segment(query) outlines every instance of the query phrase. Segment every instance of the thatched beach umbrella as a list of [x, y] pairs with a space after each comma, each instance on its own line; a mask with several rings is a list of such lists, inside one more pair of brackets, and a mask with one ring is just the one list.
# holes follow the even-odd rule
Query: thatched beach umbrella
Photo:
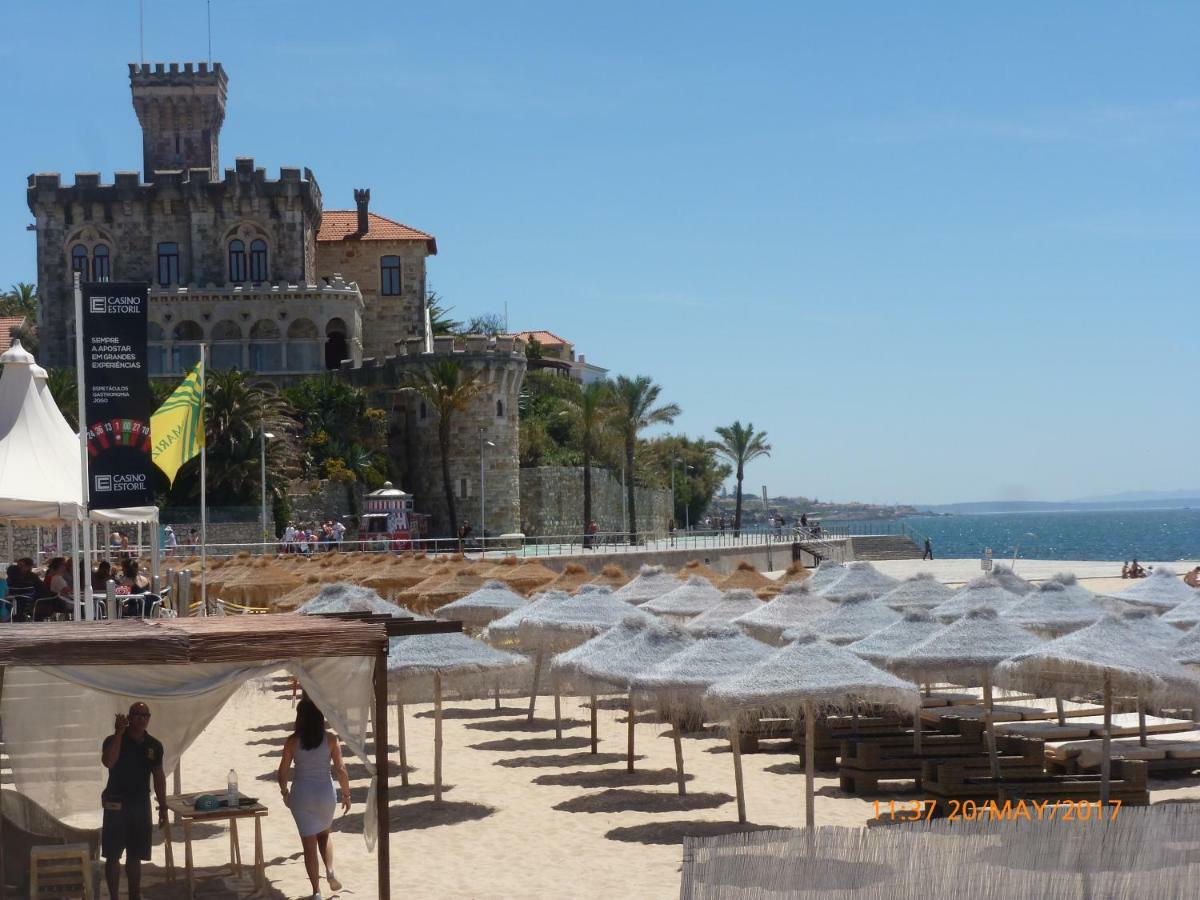
[[761, 573], [750, 563], [743, 561], [738, 563], [734, 571], [720, 581], [717, 585], [723, 592], [737, 589], [747, 589], [753, 592], [773, 586], [774, 582]]
[[609, 563], [602, 567], [600, 574], [591, 579], [591, 583], [603, 586], [606, 586], [615, 591], [622, 587], [630, 581], [629, 577], [619, 566]]
[[926, 609], [909, 609], [902, 613], [899, 620], [865, 637], [845, 645], [848, 650], [877, 666], [885, 666], [890, 658], [910, 649], [944, 626], [932, 618]]
[[805, 634], [748, 670], [717, 682], [704, 694], [705, 704], [729, 716], [740, 822], [746, 821], [737, 733], [740, 717], [775, 708], [797, 714], [802, 708], [805, 720], [806, 822], [810, 835], [815, 825], [813, 784], [815, 777], [815, 720], [819, 712], [868, 704], [917, 709], [919, 697], [916, 687], [872, 665], [844, 648], [830, 644], [810, 634]]
[[437, 618], [445, 620], [458, 620], [474, 628], [482, 628], [516, 610], [528, 605], [529, 601], [509, 588], [504, 582], [493, 579], [484, 582], [482, 586], [466, 596], [440, 607], [435, 614]]
[[514, 672], [527, 667], [529, 663], [525, 657], [489, 647], [480, 641], [460, 633], [445, 633], [392, 638], [389, 642], [388, 667], [389, 686], [397, 698], [399, 722], [398, 735], [400, 744], [402, 783], [407, 784], [407, 773], [403, 703], [417, 700], [426, 680], [432, 676], [434, 711], [434, 801], [440, 803], [442, 798], [442, 695], [444, 679], [463, 688], [470, 679], [478, 680], [504, 672]]
[[824, 640], [837, 644], [846, 644], [859, 640], [900, 620], [901, 614], [879, 602], [868, 593], [861, 592], [843, 596], [840, 603], [827, 612], [815, 617], [802, 626]]
[[496, 619], [489, 624], [484, 635], [485, 640], [491, 645], [503, 648], [519, 647], [520, 642], [520, 624], [526, 616], [549, 605], [566, 602], [572, 596], [563, 591], [545, 591], [523, 605]]
[[645, 620], [636, 616], [632, 616], [585, 642], [553, 656], [550, 663], [550, 671], [556, 695], [560, 695], [565, 684], [572, 683], [588, 692], [590, 699], [591, 753], [598, 754], [597, 703], [595, 685], [580, 672], [580, 665], [587, 656], [610, 646], [624, 644], [631, 640], [635, 632], [644, 625]]
[[747, 589], [734, 589], [724, 593], [720, 601], [689, 620], [686, 625], [688, 631], [698, 632], [711, 625], [727, 624], [739, 617], [762, 607], [764, 603], [756, 597], [752, 591]]
[[770, 600], [777, 596], [788, 583], [804, 583], [809, 576], [809, 570], [799, 563], [791, 563], [778, 579], [769, 580], [769, 584], [755, 591], [756, 596], [764, 600]]
[[787, 583], [777, 597], [734, 619], [733, 623], [755, 639], [770, 644], [780, 645], [784, 631], [792, 628], [803, 627], [814, 618], [835, 609], [835, 604], [810, 590], [808, 581]]
[[662, 566], [643, 565], [634, 579], [615, 591], [616, 598], [631, 605], [637, 605], [655, 598], [679, 586], [679, 581], [672, 575], [665, 572]]
[[544, 588], [559, 577], [559, 573], [533, 560], [527, 560], [514, 567], [508, 567], [507, 571], [499, 572], [494, 568], [486, 571], [487, 577], [500, 579], [508, 583], [514, 590], [528, 595], [539, 589]]
[[1191, 628], [1200, 622], [1200, 592], [1193, 590], [1193, 597], [1163, 614], [1162, 620], [1178, 628], [1185, 629]]
[[943, 622], [948, 623], [958, 619], [975, 609], [986, 608], [1001, 612], [1017, 602], [1020, 596], [1008, 590], [994, 574], [987, 574], [969, 582], [958, 590], [947, 600], [932, 610], [934, 617]]
[[1077, 583], [1072, 576], [1059, 576], [1043, 583], [1034, 590], [1027, 593], [1001, 613], [1003, 619], [1051, 638], [1085, 627], [1100, 619], [1106, 613], [1092, 594]]
[[896, 610], [915, 608], [931, 609], [953, 597], [954, 590], [936, 579], [932, 573], [923, 572], [912, 576], [902, 581], [891, 590], [879, 597], [880, 602]]
[[838, 598], [852, 594], [867, 593], [874, 597], [880, 597], [895, 588], [900, 583], [897, 579], [883, 574], [868, 562], [850, 562], [845, 566], [841, 577], [817, 590], [823, 597]]
[[416, 619], [426, 618], [412, 611], [384, 599], [375, 591], [369, 588], [344, 582], [322, 585], [317, 595], [297, 609], [298, 614], [310, 614], [360, 612], [410, 617]]
[[641, 609], [660, 616], [686, 620], [701, 614], [719, 603], [723, 598], [723, 593], [707, 579], [699, 575], [693, 575], [677, 587], [657, 597], [639, 605]]
[[715, 586], [719, 582], [724, 578], [722, 574], [700, 560], [693, 559], [685, 563], [676, 573], [676, 577], [683, 581], [695, 576], [703, 577]]
[[942, 679], [961, 684], [982, 683], [983, 691], [985, 726], [987, 733], [992, 777], [999, 779], [1000, 773], [996, 748], [992, 710], [992, 672], [995, 666], [1010, 656], [1036, 648], [1043, 642], [1030, 632], [1014, 624], [1001, 620], [993, 609], [985, 607], [972, 610], [955, 622], [936, 631], [919, 643], [888, 658], [888, 667], [905, 675], [924, 681]]
[[410, 599], [410, 605], [424, 612], [432, 613], [440, 607], [466, 596], [482, 587], [487, 582], [484, 578], [466, 569], [462, 569], [450, 577], [426, 587], [424, 582], [401, 595], [406, 599]]
[[1135, 580], [1133, 585], [1119, 592], [1109, 595], [1113, 598], [1132, 605], [1160, 610], [1171, 609], [1195, 597], [1193, 589], [1184, 584], [1174, 571], [1166, 567], [1157, 567], [1147, 578]]
[[631, 684], [633, 678], [687, 647], [694, 639], [677, 625], [652, 620], [626, 620], [623, 624], [633, 633], [622, 642], [608, 643], [583, 656], [579, 666], [581, 673], [594, 681], [621, 688], [628, 694], [627, 721], [627, 772], [634, 772], [636, 705]]
[[832, 560], [822, 560], [811, 573], [808, 580], [808, 585], [811, 591], [820, 594], [823, 589], [842, 577], [845, 573], [845, 564]]
[[573, 562], [566, 564], [562, 573], [552, 581], [545, 585], [545, 589], [554, 589], [563, 590], [569, 593], [574, 593], [583, 585], [589, 582], [592, 577], [583, 565]]
[[634, 677], [630, 688], [640, 697], [652, 698], [661, 707], [667, 709], [673, 725], [678, 788], [680, 794], [686, 793], [681, 738], [681, 723], [701, 708], [702, 695], [710, 686], [723, 679], [742, 672], [771, 655], [775, 649], [742, 633], [738, 628], [730, 625], [714, 625], [700, 631], [691, 645]]
[[1200, 666], [1200, 625], [1198, 625], [1183, 634], [1170, 650], [1170, 655], [1177, 661], [1185, 665], [1194, 666]]
[[1170, 649], [1178, 640], [1180, 630], [1166, 622], [1152, 610], [1148, 608], [1127, 610], [1119, 615], [1127, 621], [1146, 642], [1161, 650]]
[[1104, 726], [1101, 766], [1101, 803], [1109, 801], [1112, 699], [1114, 690], [1137, 696], [1140, 702], [1194, 704], [1200, 696], [1200, 679], [1144, 641], [1128, 620], [1110, 614], [1091, 625], [1036, 648], [1016, 654], [996, 668], [997, 683], [1045, 694], [1068, 696], [1093, 690], [1099, 681], [1103, 686]]
[[991, 572], [992, 576], [1007, 590], [1020, 596], [1026, 594], [1035, 589], [1033, 583], [1017, 575], [1009, 565], [995, 564]]

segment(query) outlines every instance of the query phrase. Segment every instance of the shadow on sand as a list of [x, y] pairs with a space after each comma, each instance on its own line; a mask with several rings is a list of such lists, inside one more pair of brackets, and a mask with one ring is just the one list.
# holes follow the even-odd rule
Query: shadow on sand
[[[493, 718], [522, 716], [527, 714], [527, 709], [506, 706], [502, 706], [499, 710], [492, 707], [475, 709], [469, 708], [445, 708], [442, 715], [444, 720], [486, 719]], [[414, 718], [423, 718], [434, 719], [433, 710], [425, 710], [414, 714]]]
[[[555, 724], [553, 718], [535, 718], [531, 724], [525, 719], [506, 719], [495, 721], [485, 721], [468, 723], [464, 727], [468, 729], [493, 732], [517, 732], [524, 733], [554, 731]], [[561, 721], [561, 727], [565, 730], [581, 727], [589, 724], [583, 720], [564, 717]]]
[[703, 837], [735, 833], [771, 830], [777, 830], [775, 826], [766, 826], [747, 823], [711, 821], [671, 821], [648, 823], [635, 826], [621, 827], [610, 830], [604, 835], [608, 839], [618, 841], [662, 845], [681, 844], [685, 837]]
[[573, 749], [589, 747], [591, 743], [589, 738], [585, 736], [569, 737], [558, 739], [553, 737], [535, 738], [506, 738], [469, 745], [469, 749], [505, 752], [509, 751]]
[[680, 812], [716, 808], [733, 801], [735, 797], [722, 793], [695, 793], [681, 796], [674, 792], [655, 792], [616, 788], [590, 794], [582, 795], [555, 805], [553, 809], [561, 811], [579, 813], [606, 813], [628, 811], [649, 813], [670, 812]]
[[[431, 800], [420, 800], [412, 803], [393, 803], [389, 812], [389, 830], [393, 833], [409, 830], [430, 828], [483, 819], [495, 813], [495, 808], [484, 804], [464, 801], [444, 801], [439, 804]], [[335, 818], [331, 829], [336, 832], [362, 833], [364, 813], [358, 812]], [[426, 786], [410, 786], [410, 790]]]
[[[676, 783], [676, 773], [674, 769], [640, 770], [630, 773], [623, 768], [594, 771], [568, 772], [541, 775], [534, 778], [533, 783], [541, 785], [558, 786], [569, 786], [585, 788], [598, 788], [627, 787], [645, 785], [663, 785]], [[685, 782], [692, 780], [693, 776], [685, 773]]]
[[[495, 765], [511, 768], [569, 767], [591, 765], [607, 765], [625, 762], [626, 754], [610, 753], [600, 753], [594, 754], [583, 752], [582, 753], [513, 757], [494, 761]], [[635, 761], [645, 757], [635, 754]]]

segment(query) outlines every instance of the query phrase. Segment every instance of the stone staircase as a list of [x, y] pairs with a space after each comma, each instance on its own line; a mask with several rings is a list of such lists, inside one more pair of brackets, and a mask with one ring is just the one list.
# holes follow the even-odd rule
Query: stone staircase
[[853, 536], [849, 538], [851, 545], [850, 559], [872, 561], [902, 559], [920, 559], [924, 552], [912, 539], [905, 535], [874, 535], [872, 536]]

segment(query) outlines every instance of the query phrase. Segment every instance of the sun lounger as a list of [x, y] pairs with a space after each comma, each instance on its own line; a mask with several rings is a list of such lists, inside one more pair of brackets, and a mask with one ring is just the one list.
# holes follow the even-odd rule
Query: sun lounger
[[[1142, 746], [1137, 738], [1127, 738], [1112, 741], [1111, 753], [1114, 759], [1131, 759], [1145, 761], [1150, 775], [1175, 775], [1188, 774], [1200, 768], [1200, 730], [1149, 737], [1146, 746]], [[1099, 770], [1102, 758], [1102, 740], [1091, 739], [1046, 745], [1047, 770], [1071, 774], [1078, 772]]]
[[[914, 780], [920, 788], [924, 770], [929, 764], [952, 760], [968, 773], [982, 775], [990, 772], [990, 760], [982, 740], [982, 733], [978, 731], [971, 736], [977, 740], [967, 740], [964, 736], [939, 734], [923, 735], [921, 754], [916, 754], [910, 741], [903, 747], [865, 740], [854, 745], [844, 742], [839, 772], [841, 790], [853, 793], [863, 793], [877, 790], [880, 781]], [[998, 763], [1005, 777], [1017, 778], [1042, 775], [1044, 752], [1040, 741], [997, 737]]]
[[[1179, 719], [1158, 717], [1146, 715], [1146, 732], [1151, 733], [1173, 733], [1193, 730], [1197, 726], [1192, 721]], [[1139, 731], [1138, 714], [1134, 713], [1119, 713], [1112, 717], [1113, 735], [1137, 735]], [[1092, 735], [1096, 737], [1103, 737], [1103, 720], [1101, 716], [1098, 723], [1092, 728]]]
[[[1006, 801], [1033, 800], [1078, 800], [1099, 801], [1101, 777], [1097, 774], [1079, 774], [1065, 775], [1053, 774], [996, 780], [989, 776], [981, 777], [974, 776], [954, 759], [928, 765], [922, 774], [924, 794], [936, 803], [933, 816], [951, 815], [967, 801], [974, 801], [977, 805], [992, 800], [1002, 804]], [[1112, 762], [1110, 786], [1110, 800], [1133, 806], [1149, 805], [1146, 761], [1118, 759]]]
[[1005, 734], [1017, 736], [1037, 738], [1047, 741], [1068, 741], [1085, 739], [1091, 736], [1090, 724], [1078, 724], [1071, 722], [1062, 726], [1050, 721], [1021, 721], [1015, 722], [997, 723], [996, 728], [997, 734]]

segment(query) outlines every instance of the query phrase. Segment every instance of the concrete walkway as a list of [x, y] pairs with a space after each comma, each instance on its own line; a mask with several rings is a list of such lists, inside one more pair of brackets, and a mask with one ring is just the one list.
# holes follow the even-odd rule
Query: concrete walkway
[[[1041, 581], [1061, 572], [1072, 573], [1087, 586], [1095, 590], [1096, 586], [1086, 582], [1103, 581], [1105, 588], [1111, 590], [1113, 586], [1109, 582], [1127, 586], [1137, 583], [1120, 579], [1121, 561], [1086, 561], [1042, 560], [1018, 558], [1014, 571], [1027, 580]], [[895, 578], [907, 578], [920, 572], [930, 572], [942, 583], [959, 584], [982, 575], [979, 559], [944, 559], [930, 561], [916, 560], [888, 560], [871, 563], [880, 571]], [[1166, 567], [1181, 575], [1200, 564], [1200, 560], [1165, 562], [1138, 561], [1145, 567]], [[1011, 566], [1013, 560], [998, 560], [995, 564]]]

